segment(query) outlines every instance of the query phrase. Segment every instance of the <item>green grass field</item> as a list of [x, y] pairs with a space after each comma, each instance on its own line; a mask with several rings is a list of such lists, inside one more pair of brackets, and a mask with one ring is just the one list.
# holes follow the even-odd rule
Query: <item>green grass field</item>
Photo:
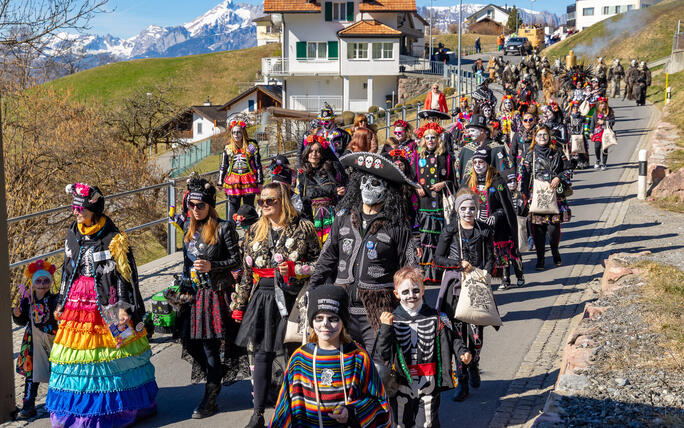
[[261, 58], [280, 55], [280, 44], [271, 44], [266, 46], [230, 51], [173, 58], [159, 58], [135, 60], [110, 64], [87, 70], [47, 83], [55, 88], [69, 90], [77, 100], [108, 105], [134, 93], [139, 88], [172, 85], [178, 89], [177, 102], [183, 105], [197, 105], [203, 103], [209, 96], [214, 104], [226, 102], [237, 94], [239, 82], [253, 82], [261, 68]]

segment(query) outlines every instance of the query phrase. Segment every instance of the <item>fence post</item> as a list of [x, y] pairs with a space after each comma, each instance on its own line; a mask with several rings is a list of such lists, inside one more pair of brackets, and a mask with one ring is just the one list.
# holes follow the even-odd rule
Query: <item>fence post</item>
[[[176, 250], [176, 229], [173, 224], [169, 223], [167, 225], [167, 255], [173, 254]], [[171, 207], [175, 207], [176, 201], [176, 197], [175, 184], [174, 180], [170, 180], [167, 189], [167, 214]]]
[[415, 130], [417, 130], [419, 128], [420, 124], [420, 120], [418, 114], [418, 113], [420, 110], [421, 105], [422, 104], [418, 103], [416, 105], [416, 121]]
[[645, 200], [647, 191], [647, 150], [643, 149], [639, 150], [638, 159], [639, 170], [638, 181], [638, 189], [637, 198], [640, 200]]
[[406, 106], [404, 105], [402, 105], [401, 118], [401, 119], [405, 121], [406, 119]]
[[386, 140], [389, 139], [390, 133], [391, 109], [386, 109], [386, 113], [385, 115], [386, 121], [385, 138]]

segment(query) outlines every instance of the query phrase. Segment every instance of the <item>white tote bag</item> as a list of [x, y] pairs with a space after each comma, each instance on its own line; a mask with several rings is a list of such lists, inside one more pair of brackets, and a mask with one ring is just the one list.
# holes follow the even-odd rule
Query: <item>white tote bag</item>
[[544, 215], [554, 215], [559, 214], [559, 210], [557, 202], [557, 197], [556, 190], [551, 188], [551, 184], [546, 181], [536, 179], [535, 171], [536, 161], [535, 153], [533, 155], [532, 177], [533, 179], [533, 192], [529, 211], [533, 214]]
[[602, 136], [602, 146], [601, 144], [602, 151], [606, 151], [609, 148], [614, 146], [618, 144], [617, 139], [615, 133], [610, 126], [611, 125], [606, 124]]
[[450, 224], [452, 217], [456, 213], [455, 201], [455, 197], [448, 184], [443, 189], [442, 199], [443, 213], [446, 225]]
[[530, 251], [528, 240], [527, 221], [527, 217], [521, 216], [517, 216], [517, 223], [518, 237], [519, 249], [522, 251]]
[[586, 150], [584, 142], [584, 136], [582, 135], [571, 135], [571, 153], [574, 154], [586, 154]]
[[582, 115], [585, 116], [590, 112], [591, 108], [591, 106], [588, 100], [584, 100], [580, 106], [579, 110]]

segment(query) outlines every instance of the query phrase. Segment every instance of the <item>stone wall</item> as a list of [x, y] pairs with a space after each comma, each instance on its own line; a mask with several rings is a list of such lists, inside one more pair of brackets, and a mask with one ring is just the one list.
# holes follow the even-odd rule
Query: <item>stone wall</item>
[[401, 76], [398, 81], [398, 97], [397, 104], [404, 104], [407, 100], [419, 95], [426, 93], [430, 89], [432, 84], [436, 82], [439, 83], [441, 90], [447, 85], [446, 80], [439, 76]]

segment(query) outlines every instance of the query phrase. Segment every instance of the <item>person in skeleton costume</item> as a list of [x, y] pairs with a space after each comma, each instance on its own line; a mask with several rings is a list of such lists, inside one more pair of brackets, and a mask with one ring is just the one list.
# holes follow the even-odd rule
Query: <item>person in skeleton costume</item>
[[234, 121], [230, 123], [231, 134], [229, 140], [223, 151], [219, 172], [218, 181], [223, 187], [228, 200], [227, 218], [231, 218], [234, 213], [239, 209], [241, 202], [254, 206], [254, 197], [259, 193], [259, 188], [263, 183], [263, 175], [259, 147], [255, 140], [248, 139], [245, 121]]
[[[454, 317], [461, 287], [461, 271], [469, 272], [474, 266], [491, 273], [494, 268], [495, 259], [493, 253], [492, 230], [488, 225], [478, 219], [479, 203], [480, 198], [469, 189], [461, 189], [456, 196], [456, 212], [459, 220], [449, 224], [441, 235], [435, 256], [436, 262], [443, 266], [447, 266], [440, 288], [436, 307], [438, 311], [448, 314], [450, 318]], [[457, 375], [458, 384], [453, 397], [454, 401], [463, 401], [469, 393], [469, 384], [475, 388], [480, 386], [479, 362], [481, 349], [483, 344], [483, 327], [465, 323], [453, 318], [455, 330], [473, 357], [470, 363], [459, 364]]]
[[468, 135], [464, 131], [470, 121], [472, 114], [472, 110], [469, 105], [467, 96], [465, 96], [460, 98], [459, 103], [459, 107], [455, 113], [455, 119], [454, 123], [448, 131], [451, 135], [451, 139], [453, 142], [453, 149], [452, 156], [457, 156], [457, 153], [460, 148], [467, 143]]
[[374, 153], [359, 152], [346, 155], [341, 158], [342, 164], [355, 170], [351, 175], [346, 194], [337, 207], [338, 211], [329, 237], [324, 246], [310, 281], [310, 287], [314, 289], [326, 283], [332, 283], [345, 287], [350, 297], [350, 312], [352, 316], [349, 326], [349, 334], [373, 355], [380, 314], [386, 311], [393, 311], [397, 303], [393, 293], [392, 275], [402, 266], [417, 266], [417, 249], [407, 219], [406, 204], [402, 191], [403, 183], [416, 187], [390, 159]]
[[623, 96], [623, 101], [626, 97], [630, 100], [635, 100], [633, 90], [637, 75], [638, 72], [637, 67], [637, 61], [638, 60], [634, 59], [630, 61], [630, 65], [627, 70], [625, 76], [625, 90]]
[[555, 265], [560, 266], [562, 262], [559, 250], [561, 235], [561, 223], [569, 221], [571, 217], [571, 211], [564, 195], [566, 187], [571, 186], [572, 172], [569, 162], [561, 150], [557, 148], [551, 138], [550, 129], [545, 126], [541, 126], [537, 130], [529, 151], [525, 156], [522, 166], [521, 190], [527, 199], [532, 201], [533, 191], [532, 187], [535, 180], [542, 180], [550, 183], [551, 189], [555, 190], [559, 214], [530, 214], [530, 218], [537, 257], [536, 269], [540, 271], [546, 269], [544, 264], [546, 237], [548, 232], [551, 251]]
[[573, 168], [584, 169], [589, 167], [589, 154], [588, 140], [587, 136], [589, 132], [589, 125], [585, 117], [579, 112], [579, 103], [576, 101], [572, 101], [570, 107], [570, 111], [565, 120], [565, 125], [568, 131], [570, 144], [570, 151]]
[[641, 61], [634, 75], [633, 84], [633, 97], [636, 101], [637, 106], [644, 106], [646, 101], [646, 92], [648, 88], [651, 84], [651, 72], [647, 65], [646, 65], [645, 61]]
[[445, 132], [441, 125], [441, 121], [451, 119], [451, 116], [447, 113], [443, 113], [436, 110], [425, 110], [418, 112], [418, 117], [427, 121], [417, 130], [416, 135], [420, 141], [424, 131], [431, 128], [437, 132], [439, 141], [443, 144], [448, 153], [453, 153], [454, 149], [455, 149], [451, 133]]
[[551, 131], [551, 138], [556, 142], [566, 155], [568, 158], [569, 152], [568, 142], [569, 140], [566, 127], [563, 120], [562, 114], [559, 109], [555, 108], [554, 107], [555, 102], [551, 102], [554, 104], [547, 105], [542, 107], [542, 119], [541, 124], [547, 126]]
[[604, 64], [603, 57], [597, 58], [597, 63], [595, 69], [595, 75], [598, 80], [600, 87], [605, 88], [607, 87], [607, 75], [608, 69], [606, 65]]
[[477, 194], [480, 199], [478, 219], [488, 224], [494, 232], [493, 239], [495, 262], [495, 267], [503, 270], [502, 289], [510, 288], [510, 279], [509, 266], [513, 264], [519, 286], [523, 286], [525, 282], [523, 274], [520, 254], [518, 249], [517, 220], [510, 194], [507, 189], [506, 182], [497, 170], [491, 166], [491, 151], [486, 146], [477, 150], [473, 155], [473, 169], [467, 181], [468, 188]]
[[350, 337], [347, 331], [350, 319], [348, 295], [341, 286], [324, 285], [310, 291], [307, 315], [308, 325], [312, 330], [308, 343], [295, 350], [285, 370], [284, 378], [269, 427], [274, 428], [366, 427], [387, 428], [391, 427], [390, 408], [380, 376], [369, 354]]
[[516, 74], [514, 68], [509, 61], [507, 62], [503, 70], [502, 75], [502, 85], [504, 89], [505, 94], [510, 95], [515, 94], [515, 90], [517, 82]]
[[[326, 103], [325, 104], [317, 118], [319, 125], [314, 134], [314, 136], [321, 136], [327, 141], [331, 143], [331, 148], [338, 159], [347, 150], [347, 146], [351, 140], [351, 135], [343, 129], [338, 127], [335, 120], [335, 115], [331, 106]], [[302, 158], [302, 153], [304, 149], [307, 135], [301, 141], [298, 148], [298, 160]], [[298, 167], [302, 165], [299, 163]]]
[[517, 130], [521, 122], [520, 113], [514, 109], [516, 109], [515, 101], [512, 95], [504, 95], [502, 99], [501, 108], [500, 112], [498, 116], [498, 120], [501, 124], [501, 131], [505, 138], [506, 145], [510, 146], [512, 136]]
[[517, 93], [517, 98], [520, 103], [524, 103], [530, 105], [535, 99], [535, 93], [530, 82], [527, 78], [523, 78], [520, 82], [520, 88]]
[[620, 63], [620, 59], [616, 58], [613, 63], [608, 72], [608, 79], [610, 83], [610, 96], [614, 98], [619, 97], [620, 93], [621, 82], [625, 77], [625, 72], [623, 67]]
[[469, 140], [460, 150], [458, 154], [458, 158], [455, 164], [456, 173], [455, 176], [458, 187], [462, 186], [465, 179], [469, 174], [472, 167], [472, 155], [479, 147], [488, 143], [489, 131], [486, 118], [479, 114], [473, 114], [470, 122], [467, 126], [466, 131]]
[[[390, 137], [386, 142], [381, 150], [380, 154], [391, 159], [412, 182], [416, 182], [415, 175], [415, 169], [413, 164], [416, 160], [416, 155], [418, 148], [416, 141], [412, 138], [413, 132], [411, 125], [407, 122], [403, 120], [398, 120], [394, 122], [394, 137]], [[419, 199], [416, 193], [416, 188], [410, 185], [404, 185], [404, 194], [407, 204], [407, 209], [409, 225], [414, 229], [418, 229], [417, 220], [417, 215], [419, 203]]]
[[456, 357], [457, 362], [467, 364], [471, 362], [473, 356], [467, 350], [462, 340], [452, 332], [452, 324], [450, 318], [427, 305], [423, 300], [425, 288], [420, 270], [407, 267], [399, 270], [394, 276], [394, 293], [401, 303], [393, 313], [385, 312], [381, 315], [381, 325], [378, 341], [378, 349], [386, 365], [396, 367], [401, 379], [396, 396], [391, 398], [392, 418], [398, 428], [418, 427], [425, 428], [437, 428], [441, 426], [438, 413], [441, 392], [453, 388], [452, 370], [451, 368], [452, 356]]

